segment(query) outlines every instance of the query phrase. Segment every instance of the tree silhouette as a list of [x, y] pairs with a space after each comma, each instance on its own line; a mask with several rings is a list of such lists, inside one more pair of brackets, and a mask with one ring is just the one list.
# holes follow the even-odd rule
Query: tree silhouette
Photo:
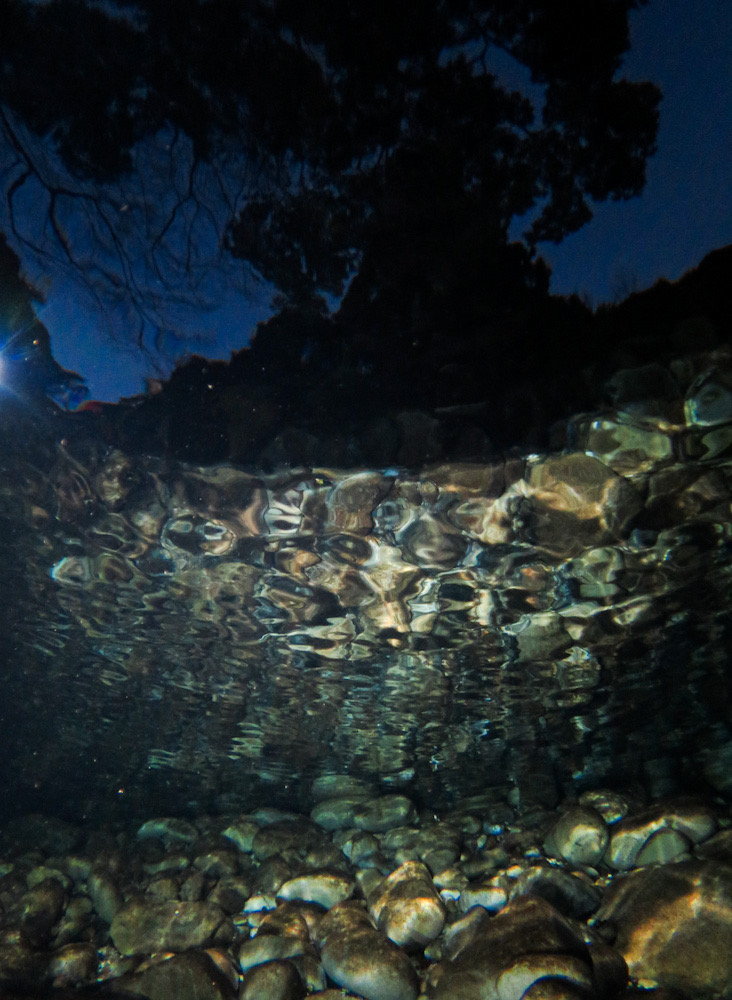
[[[14, 240], [42, 254], [51, 242], [70, 268], [82, 268], [142, 338], [147, 324], [160, 331], [166, 307], [189, 308], [222, 244], [278, 293], [282, 321], [260, 329], [255, 347], [274, 371], [284, 365], [262, 342], [275, 334], [309, 359], [314, 351], [301, 319], [340, 306], [327, 335], [332, 369], [370, 373], [384, 363], [384, 345], [388, 343], [394, 384], [413, 373], [429, 387], [436, 365], [461, 364], [481, 339], [492, 342], [494, 354], [507, 351], [530, 310], [547, 297], [548, 272], [535, 252], [540, 241], [560, 240], [590, 219], [592, 202], [631, 197], [643, 189], [646, 159], [654, 150], [660, 94], [655, 85], [616, 79], [629, 42], [628, 17], [644, 0], [459, 0], [408, 0], [378, 8], [365, 0], [256, 0], [242, 5], [220, 0], [91, 5], [80, 0], [0, 2], [1, 130], [5, 145], [5, 208]], [[525, 222], [523, 241], [509, 243], [509, 228], [516, 218]], [[176, 273], [189, 282], [187, 293], [175, 290]]]
[[[591, 201], [630, 197], [643, 189], [645, 160], [654, 149], [659, 93], [651, 84], [614, 80], [628, 42], [627, 14], [643, 0], [569, 0], [559, 8], [548, 0], [441, 0], [428, 5], [412, 0], [378, 10], [364, 0], [326, 0], [306, 5], [290, 0], [231, 5], [227, 0], [186, 0], [173, 6], [160, 0], [132, 5], [92, 6], [78, 0], [42, 4], [7, 0], [0, 7], [5, 140], [21, 160], [21, 172], [12, 175], [6, 197], [10, 207], [33, 176], [47, 187], [47, 219], [65, 253], [70, 249], [59, 211], [63, 198], [88, 202], [95, 194], [51, 182], [18, 133], [19, 120], [36, 136], [48, 137], [72, 177], [100, 185], [132, 174], [136, 144], [146, 138], [168, 131], [171, 173], [182, 168], [174, 159], [176, 143], [187, 137], [192, 145], [187, 174], [178, 199], [151, 241], [157, 245], [175, 223], [187, 197], [200, 204], [194, 176], [200, 162], [222, 167], [222, 157], [236, 150], [243, 160], [236, 165], [246, 198], [243, 210], [230, 198], [233, 222], [230, 245], [293, 302], [325, 291], [337, 295], [367, 253], [382, 253], [388, 227], [415, 226], [418, 239], [423, 216], [462, 209], [492, 240], [504, 238], [511, 219], [538, 208], [525, 236], [531, 252], [539, 240], [559, 240], [589, 219]], [[527, 97], [502, 87], [490, 69], [497, 51], [526, 66], [545, 97], [539, 118]], [[104, 204], [98, 204], [101, 226], [118, 233]], [[447, 232], [461, 226], [461, 217], [448, 219]], [[433, 228], [445, 232], [445, 218], [433, 218]], [[150, 163], [137, 166], [152, 181]]]
[[[438, 3], [428, 9], [415, 1], [378, 15], [368, 3], [283, 4], [279, 9], [300, 52], [313, 53], [328, 89], [314, 117], [306, 118], [294, 165], [307, 164], [296, 184], [291, 171], [280, 195], [250, 199], [232, 229], [232, 250], [253, 264], [294, 302], [321, 292], [339, 293], [348, 277], [389, 273], [402, 298], [411, 298], [411, 272], [420, 272], [417, 282], [446, 290], [456, 253], [494, 259], [496, 243], [505, 246], [510, 220], [534, 212], [524, 234], [529, 257], [540, 240], [558, 241], [591, 218], [590, 201], [631, 197], [643, 190], [646, 157], [654, 150], [659, 94], [654, 85], [614, 79], [628, 43], [627, 16], [638, 3], [612, 0], [591, 5], [574, 2], [562, 5], [534, 2]], [[498, 52], [525, 66], [545, 99], [539, 115], [526, 96], [502, 87], [490, 68]]]
[[157, 346], [167, 337], [175, 338], [193, 312], [205, 327], [205, 313], [217, 308], [224, 282], [233, 285], [243, 296], [256, 294], [257, 279], [222, 248], [223, 239], [241, 191], [241, 155], [220, 156], [215, 165], [196, 158], [189, 136], [169, 128], [140, 140], [130, 152], [132, 169], [115, 179], [99, 180], [73, 172], [50, 141], [29, 129], [8, 107], [0, 109], [0, 175], [4, 180], [6, 196], [0, 204], [0, 223], [23, 256], [26, 269], [40, 285], [50, 270], [71, 278], [87, 295], [86, 309], [95, 309], [112, 333], [134, 338], [143, 350], [153, 331]]

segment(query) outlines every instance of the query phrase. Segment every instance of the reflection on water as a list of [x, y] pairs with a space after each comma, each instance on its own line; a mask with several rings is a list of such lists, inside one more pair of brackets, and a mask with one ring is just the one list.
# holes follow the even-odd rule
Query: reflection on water
[[417, 471], [301, 469], [260, 476], [231, 467], [195, 468], [157, 458], [133, 459], [88, 439], [56, 444], [28, 424], [22, 447], [5, 440], [0, 450], [5, 622], [3, 737], [11, 790], [24, 801], [35, 794], [79, 812], [154, 799], [161, 807], [244, 805], [256, 794], [292, 802], [312, 778], [330, 772], [372, 777], [435, 804], [477, 794], [553, 802], [561, 787], [641, 780], [656, 794], [696, 780], [730, 791], [729, 693], [730, 505], [732, 406], [726, 357], [716, 356], [690, 386], [681, 423], [639, 412], [579, 416], [568, 423], [562, 452], [476, 465], [447, 464]]

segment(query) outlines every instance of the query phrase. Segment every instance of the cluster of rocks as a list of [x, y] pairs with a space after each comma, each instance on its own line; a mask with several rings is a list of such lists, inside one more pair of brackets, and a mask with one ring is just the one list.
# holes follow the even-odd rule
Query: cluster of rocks
[[144, 997], [153, 1000], [297, 1000], [308, 995], [330, 998], [345, 995], [373, 1000], [618, 1000], [643, 995], [680, 1000], [732, 998], [732, 820], [729, 805], [682, 799], [644, 805], [636, 798], [598, 789], [557, 810], [519, 811], [484, 796], [440, 818], [399, 794], [381, 794], [352, 777], [325, 776], [314, 783], [311, 817], [264, 807], [240, 816], [148, 819], [137, 831], [86, 830], [32, 814], [6, 825], [0, 857], [0, 984], [2, 995], [66, 996], [63, 989], [94, 988], [103, 996]]

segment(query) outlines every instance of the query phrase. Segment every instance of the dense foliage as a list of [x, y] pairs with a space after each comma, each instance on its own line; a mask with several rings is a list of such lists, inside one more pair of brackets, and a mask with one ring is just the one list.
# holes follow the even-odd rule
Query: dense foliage
[[[548, 270], [536, 251], [540, 241], [559, 240], [591, 218], [591, 203], [640, 193], [658, 125], [659, 92], [654, 85], [617, 78], [629, 43], [628, 17], [644, 0], [410, 0], [379, 6], [365, 0], [296, 0], [111, 2], [0, 0], [0, 134], [7, 152], [6, 201], [15, 246], [29, 242], [29, 215], [47, 214], [33, 250], [54, 242], [65, 262], [105, 288], [114, 309], [126, 294], [135, 300], [140, 344], [146, 328], [161, 329], [160, 294], [177, 268], [198, 290], [202, 240], [274, 288], [279, 313], [259, 327], [251, 347], [229, 368], [191, 365], [169, 387], [176, 448], [199, 454], [232, 436], [221, 427], [238, 427], [234, 452], [242, 458], [287, 427], [305, 429], [317, 438], [339, 426], [345, 439], [337, 460], [385, 461], [392, 452], [378, 429], [379, 420], [411, 409], [446, 427], [440, 453], [478, 456], [583, 402], [588, 345], [586, 308], [550, 299]], [[541, 380], [552, 398], [538, 406], [533, 386]], [[302, 442], [282, 453], [282, 461], [308, 453]], [[367, 424], [369, 445], [349, 445]], [[462, 434], [464, 412], [478, 430]], [[211, 386], [222, 389], [212, 405]]]
[[[287, 302], [300, 305], [325, 293], [338, 296], [356, 272], [368, 291], [353, 289], [359, 301], [376, 299], [391, 307], [398, 287], [402, 313], [428, 313], [438, 300], [470, 294], [472, 284], [486, 282], [491, 295], [504, 286], [507, 268], [520, 284], [541, 285], [545, 275], [533, 271], [529, 260], [539, 240], [559, 240], [591, 218], [591, 201], [634, 196], [643, 188], [646, 157], [654, 150], [659, 92], [653, 85], [616, 79], [628, 40], [628, 14], [644, 0], [568, 0], [559, 5], [549, 0], [410, 0], [378, 7], [365, 0], [322, 0], [312, 5], [293, 0], [184, 0], [123, 4], [57, 0], [51, 3], [5, 0], [0, 6], [0, 55], [4, 136], [26, 163], [7, 194], [12, 203], [39, 165], [22, 141], [18, 121], [39, 136], [51, 136], [66, 166], [75, 174], [101, 183], [132, 169], [134, 144], [167, 128], [192, 140], [196, 159], [221, 163], [232, 150], [246, 154], [239, 202], [233, 206], [228, 245], [277, 287]], [[516, 217], [527, 217], [526, 250], [502, 262], [509, 224]], [[174, 178], [150, 178], [151, 198], [156, 186]]]

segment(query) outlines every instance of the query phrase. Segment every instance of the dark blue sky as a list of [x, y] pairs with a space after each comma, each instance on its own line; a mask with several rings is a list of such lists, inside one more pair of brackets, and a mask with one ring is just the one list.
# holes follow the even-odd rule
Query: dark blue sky
[[[541, 245], [540, 251], [552, 268], [552, 292], [563, 294], [578, 292], [594, 305], [624, 297], [630, 291], [647, 287], [661, 277], [675, 280], [711, 250], [732, 242], [732, 4], [727, 0], [692, 2], [688, 0], [655, 0], [631, 16], [632, 45], [622, 74], [633, 80], [651, 79], [664, 91], [657, 153], [648, 163], [646, 191], [639, 199], [597, 206], [592, 222], [558, 246]], [[86, 376], [93, 398], [111, 400], [142, 391], [144, 375], [153, 374], [151, 360], [141, 355], [133, 344], [102, 337], [90, 326], [98, 322], [80, 305], [77, 290], [59, 281], [40, 314], [51, 332], [54, 353], [60, 363]], [[266, 315], [266, 294], [260, 290], [256, 310], [234, 282], [222, 282], [217, 308], [205, 314], [205, 336], [201, 344], [172, 345], [163, 367], [169, 369], [175, 355], [195, 350], [214, 358], [227, 358], [232, 350], [244, 345], [256, 322]]]
[[673, 281], [698, 263], [708, 251], [732, 242], [732, 4], [726, 0], [654, 0], [631, 16], [632, 46], [625, 60], [624, 75], [633, 80], [651, 79], [663, 90], [657, 154], [648, 162], [646, 188], [641, 197], [630, 201], [598, 205], [591, 223], [556, 247], [542, 247], [542, 252], [553, 271], [552, 290], [560, 294], [586, 293], [594, 304], [624, 296], [628, 291], [647, 287], [663, 276]]

